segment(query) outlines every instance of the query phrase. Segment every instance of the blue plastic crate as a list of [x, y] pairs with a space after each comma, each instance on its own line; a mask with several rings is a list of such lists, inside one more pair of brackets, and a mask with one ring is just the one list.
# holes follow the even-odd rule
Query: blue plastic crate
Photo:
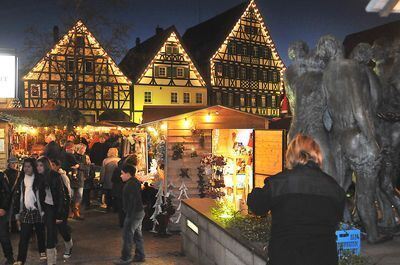
[[336, 231], [337, 243], [337, 248], [339, 256], [340, 257], [342, 256], [344, 252], [349, 252], [352, 254], [356, 255], [360, 255], [361, 241], [361, 239], [360, 230], [356, 229], [352, 229], [350, 230], [340, 230]]

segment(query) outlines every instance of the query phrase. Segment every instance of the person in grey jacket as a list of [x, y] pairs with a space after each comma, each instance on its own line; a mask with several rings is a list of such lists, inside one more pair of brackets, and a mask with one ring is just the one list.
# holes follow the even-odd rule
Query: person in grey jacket
[[[119, 265], [128, 264], [132, 262], [145, 262], [144, 244], [142, 232], [142, 221], [145, 215], [141, 195], [141, 183], [135, 177], [136, 169], [133, 165], [125, 164], [122, 168], [121, 173], [121, 177], [125, 184], [123, 190], [123, 209], [126, 215], [123, 227], [123, 245], [120, 260], [114, 263]], [[135, 254], [132, 259], [132, 252], [133, 242], [135, 245]]]
[[107, 158], [103, 160], [102, 168], [100, 174], [100, 183], [102, 183], [103, 187], [103, 207], [109, 209], [111, 209], [112, 203], [112, 194], [111, 192], [113, 184], [112, 181], [112, 176], [115, 169], [118, 168], [118, 161], [119, 163], [120, 159], [118, 156], [118, 149], [116, 148], [110, 148], [108, 151]]

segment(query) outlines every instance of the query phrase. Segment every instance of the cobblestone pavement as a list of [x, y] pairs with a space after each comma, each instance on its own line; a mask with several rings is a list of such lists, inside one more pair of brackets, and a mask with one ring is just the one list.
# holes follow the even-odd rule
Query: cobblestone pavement
[[[58, 264], [95, 265], [109, 265], [118, 259], [120, 253], [121, 243], [121, 231], [117, 224], [117, 215], [113, 213], [107, 213], [99, 209], [93, 209], [85, 213], [86, 220], [82, 221], [71, 220], [70, 224], [73, 230], [74, 248], [72, 258], [66, 261], [62, 260], [63, 244], [60, 242], [58, 246]], [[157, 265], [195, 265], [185, 257], [181, 255], [181, 237], [176, 235], [166, 238], [155, 237], [153, 233], [144, 232], [145, 242], [146, 262], [140, 264]], [[370, 245], [363, 241], [362, 244], [362, 254], [370, 257], [374, 265], [400, 265], [400, 237], [395, 237], [394, 240], [378, 245]], [[26, 265], [41, 265], [46, 263], [40, 263], [35, 242], [31, 242], [30, 248]], [[18, 235], [14, 234], [12, 237], [15, 257], [17, 255], [18, 249]], [[0, 264], [3, 264], [2, 255], [0, 253]]]
[[[62, 255], [64, 249], [61, 237], [59, 237], [58, 252], [58, 264], [95, 265], [109, 265], [118, 260], [122, 242], [120, 229], [117, 225], [117, 215], [113, 213], [106, 213], [100, 210], [91, 210], [85, 213], [86, 220], [82, 221], [71, 220], [70, 224], [73, 230], [72, 234], [74, 243], [73, 254], [69, 260], [63, 262]], [[146, 262], [139, 264], [158, 265], [193, 265], [186, 257], [181, 255], [181, 238], [178, 234], [167, 238], [156, 237], [151, 233], [145, 232], [144, 235], [146, 258]], [[46, 263], [40, 263], [35, 242], [31, 242], [30, 248], [26, 265], [37, 265]], [[15, 256], [17, 255], [18, 249], [18, 235], [12, 235]]]

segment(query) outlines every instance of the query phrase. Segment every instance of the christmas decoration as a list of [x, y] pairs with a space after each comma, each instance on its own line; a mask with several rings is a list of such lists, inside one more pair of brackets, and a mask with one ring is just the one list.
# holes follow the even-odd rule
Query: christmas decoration
[[156, 201], [153, 207], [154, 209], [153, 215], [149, 218], [153, 221], [153, 227], [151, 231], [150, 232], [156, 233], [156, 227], [159, 223], [157, 219], [157, 217], [161, 212], [162, 214], [162, 206], [164, 202], [163, 201], [164, 194], [163, 189], [163, 184], [161, 181], [158, 187], [158, 191], [156, 195]]
[[179, 188], [180, 193], [179, 194], [178, 198], [179, 202], [178, 206], [176, 210], [179, 211], [178, 217], [176, 218], [175, 223], [179, 223], [181, 216], [181, 208], [182, 200], [184, 199], [188, 199], [187, 191], [188, 189], [185, 184], [182, 178], [182, 182], [180, 187]]
[[186, 178], [190, 179], [189, 172], [189, 168], [181, 168], [180, 171], [181, 171], [179, 175], [182, 179], [185, 178]]
[[224, 190], [225, 186], [223, 174], [224, 170], [224, 168], [226, 165], [226, 161], [224, 157], [223, 156], [211, 155], [213, 154], [206, 156], [202, 159], [201, 164], [202, 165], [206, 167], [211, 167], [212, 171], [211, 177], [209, 178], [208, 193], [212, 198], [217, 199], [223, 197], [225, 194]]
[[175, 143], [172, 147], [173, 154], [172, 156], [172, 160], [176, 160], [184, 158], [183, 157], [184, 147], [183, 143]]
[[203, 165], [202, 165], [197, 168], [198, 170], [198, 175], [197, 173], [199, 180], [198, 178], [197, 184], [198, 182], [199, 197], [202, 198], [206, 197], [206, 192], [207, 186], [205, 177], [206, 177], [205, 169]]
[[174, 186], [170, 183], [167, 188], [167, 193], [166, 191], [164, 203], [162, 206], [162, 212], [156, 217], [158, 222], [156, 229], [159, 236], [169, 236], [168, 232], [167, 231], [168, 224], [170, 220], [171, 216], [175, 214], [175, 209], [173, 205], [172, 201], [175, 197], [173, 190]]

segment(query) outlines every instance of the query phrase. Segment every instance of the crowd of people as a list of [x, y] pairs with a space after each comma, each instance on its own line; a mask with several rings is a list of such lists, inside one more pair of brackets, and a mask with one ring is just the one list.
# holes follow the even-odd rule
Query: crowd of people
[[[121, 259], [117, 264], [124, 264], [126, 260], [144, 261], [143, 238], [141, 232], [141, 226], [144, 216], [143, 203], [141, 197], [141, 184], [135, 177], [137, 161], [135, 154], [131, 154], [121, 159], [119, 155], [118, 142], [114, 139], [101, 134], [96, 142], [89, 142], [84, 138], [69, 135], [65, 140], [56, 138], [55, 134], [48, 134], [45, 138], [46, 144], [40, 156], [25, 158], [21, 164], [15, 157], [9, 157], [7, 170], [0, 173], [0, 240], [6, 260], [7, 265], [21, 265], [26, 263], [30, 239], [35, 233], [40, 260], [47, 260], [47, 265], [53, 265], [57, 263], [57, 252], [56, 247], [59, 234], [64, 242], [64, 249], [63, 258], [68, 259], [72, 256], [73, 243], [70, 226], [67, 219], [72, 218], [80, 221], [84, 220], [80, 206], [91, 207], [91, 198], [99, 198], [102, 207], [108, 210], [112, 209], [118, 212], [120, 226], [123, 227], [123, 247]], [[18, 254], [15, 261], [10, 238], [10, 232], [19, 232]], [[136, 245], [136, 254], [132, 259], [131, 252], [133, 241]], [[98, 195], [94, 190], [101, 191]]]

